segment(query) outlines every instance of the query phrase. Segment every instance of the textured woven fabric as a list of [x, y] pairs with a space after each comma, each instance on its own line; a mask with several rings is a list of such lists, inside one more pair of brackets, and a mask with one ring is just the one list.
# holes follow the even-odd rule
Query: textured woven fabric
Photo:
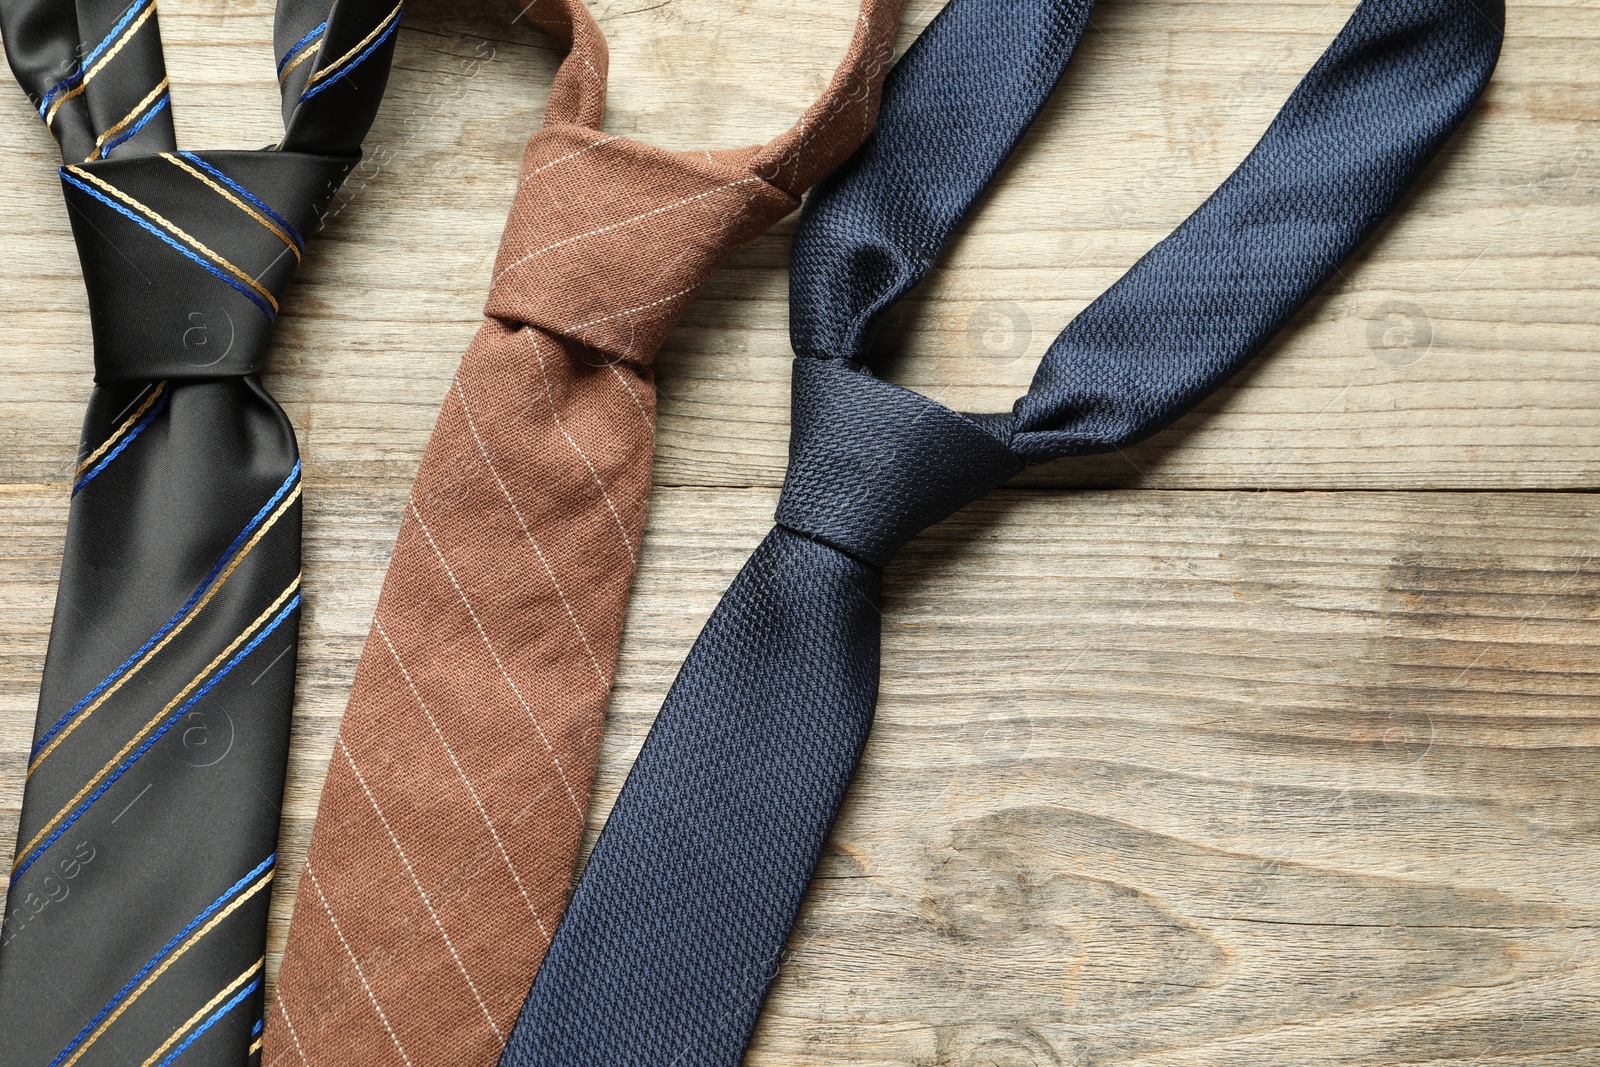
[[293, 428], [258, 379], [269, 331], [311, 229], [357, 156], [384, 89], [399, 12], [395, 0], [285, 1], [277, 12], [285, 139], [265, 151], [177, 152], [154, 0], [0, 0], [5, 45], [13, 70], [63, 151], [62, 181], [89, 297], [96, 373], [73, 488], [65, 550], [0, 944], [0, 1065], [30, 1067], [114, 1064], [241, 1064], [259, 1053], [265, 941], [293, 694], [300, 599], [300, 467]]
[[803, 190], [847, 158], [872, 128], [901, 0], [866, 2], [845, 58], [827, 91], [791, 130], [770, 144], [732, 151], [669, 152], [600, 131], [607, 59], [604, 40], [579, 1], [545, 0], [527, 13], [571, 48], [553, 87], [544, 127], [528, 142], [518, 191], [496, 263], [485, 322], [452, 381], [409, 502], [327, 779], [267, 1030], [267, 1061], [284, 1064], [493, 1064], [557, 923], [571, 883], [649, 490], [655, 402], [650, 363], [663, 337], [724, 257], [797, 207]]
[[907, 539], [1035, 461], [1116, 448], [1158, 431], [1243, 366], [1379, 222], [1479, 96], [1498, 58], [1503, 8], [1486, 0], [1365, 0], [1244, 163], [1192, 217], [1072, 322], [1048, 350], [1029, 392], [1008, 415], [964, 416], [869, 373], [874, 322], [919, 280], [1047, 95], [1087, 14], [1087, 4], [1046, 0], [953, 0], [888, 77], [879, 128], [857, 156], [812, 195], [798, 229], [792, 260], [793, 422], [789, 471], [771, 531], [715, 610], [671, 689], [586, 868], [506, 1049], [501, 1067], [728, 1067], [739, 1062], [868, 734], [877, 692], [880, 569]]

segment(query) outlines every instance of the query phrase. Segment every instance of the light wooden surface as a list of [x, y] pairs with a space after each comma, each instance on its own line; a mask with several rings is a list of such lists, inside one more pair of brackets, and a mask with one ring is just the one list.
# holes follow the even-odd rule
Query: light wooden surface
[[[879, 724], [749, 1058], [756, 1067], [907, 1065], [950, 1067], [1384, 1065], [1590, 1067], [1600, 1062], [1600, 685], [1596, 668], [1600, 459], [1600, 158], [1597, 0], [1513, 4], [1505, 53], [1486, 100], [1394, 218], [1248, 373], [1174, 428], [1125, 455], [1040, 469], [915, 541], [889, 571]], [[413, 0], [369, 156], [315, 242], [278, 329], [269, 384], [298, 424], [307, 463], [307, 599], [300, 694], [272, 936], [275, 967], [325, 765], [410, 481], [450, 374], [475, 325], [524, 138], [537, 124], [558, 52], [507, 3]], [[1061, 90], [934, 280], [895, 313], [885, 373], [959, 408], [1006, 408], [1055, 331], [1205, 197], [1241, 157], [1353, 7], [1352, 0], [1106, 0]], [[662, 402], [658, 484], [590, 823], [600, 826], [676, 667], [722, 590], [769, 523], [787, 437], [785, 267], [792, 219], [733, 258], [669, 339], [659, 361]], [[13, 838], [66, 513], [66, 485], [89, 379], [88, 323], [49, 141], [18, 93], [0, 96], [0, 840]], [[613, 46], [609, 130], [675, 148], [764, 141], [823, 86], [855, 17], [849, 0], [606, 0], [593, 6]], [[255, 147], [277, 138], [268, 0], [163, 0], [179, 134], [187, 147]], [[903, 45], [938, 7], [913, 0]]]

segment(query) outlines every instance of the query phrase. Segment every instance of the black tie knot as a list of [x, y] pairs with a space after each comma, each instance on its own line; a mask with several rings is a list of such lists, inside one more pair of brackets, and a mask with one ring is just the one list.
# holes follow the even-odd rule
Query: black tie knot
[[336, 157], [270, 150], [156, 154], [64, 166], [61, 173], [90, 303], [97, 382], [229, 377], [257, 373], [279, 302], [306, 247], [304, 238], [355, 161]]
[[776, 517], [779, 524], [876, 566], [882, 567], [905, 542], [1019, 472], [1025, 465], [1006, 445], [972, 419], [842, 361], [800, 358], [794, 365], [790, 462]]

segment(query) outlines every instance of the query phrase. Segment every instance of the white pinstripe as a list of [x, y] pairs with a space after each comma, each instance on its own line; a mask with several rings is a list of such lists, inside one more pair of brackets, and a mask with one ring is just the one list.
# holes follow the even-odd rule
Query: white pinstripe
[[569, 244], [616, 230], [710, 197], [719, 192], [742, 185], [764, 181], [759, 176], [750, 175], [656, 208], [633, 217], [554, 242], [523, 256], [509, 265], [494, 276], [493, 282], [498, 283], [506, 274], [532, 259]]
[[348, 749], [342, 737], [337, 740], [339, 748], [386, 832], [444, 943], [472, 993], [483, 1015], [497, 1038], [503, 1041], [503, 1037], [441, 921], [402, 847]]
[[508, 686], [529, 717], [547, 750], [567, 791], [575, 814], [580, 824], [583, 820], [583, 809], [569, 780], [559, 757], [544, 730], [542, 725], [504, 665], [463, 589], [449, 565], [426, 523], [422, 518], [414, 500], [410, 502], [410, 510], [428, 541], [452, 585], [460, 597], [492, 658]]
[[[647, 310], [695, 292], [703, 280], [667, 296], [630, 308], [600, 317], [578, 325], [569, 327], [559, 332], [564, 336], [576, 336], [589, 327]], [[670, 261], [659, 268], [658, 276], [664, 277], [693, 251], [693, 245], [685, 243]], [[628, 343], [623, 352], [623, 359], [633, 352], [638, 335], [630, 321]]]
[[531, 327], [523, 327], [522, 332], [530, 341], [537, 359], [545, 387], [545, 396], [556, 426], [568, 443], [583, 461], [613, 516], [623, 542], [633, 563], [637, 563], [637, 553], [618, 510], [597, 470], [583, 449], [568, 431], [560, 416], [555, 400], [546, 362], [536, 334]]
[[610, 680], [599, 661], [553, 568], [538, 542], [533, 536], [524, 516], [495, 467], [481, 438], [457, 376], [453, 383], [454, 389], [481, 457], [511, 509], [526, 539], [536, 554], [560, 599], [571, 623], [586, 651], [603, 688], [609, 688]]
[[[702, 283], [696, 283], [677, 292], [642, 305], [609, 314], [569, 328], [563, 332], [574, 333], [613, 319], [631, 315], [666, 303], [692, 293], [698, 289]], [[681, 252], [677, 260], [682, 258]]]
[[410, 1060], [377, 1000], [355, 955], [344, 936], [308, 860], [305, 867], [305, 871], [317, 893], [323, 908], [361, 983], [379, 1019], [407, 1067], [413, 1067]]
[[505, 864], [547, 944], [551, 941], [550, 936], [537, 909], [533, 904], [498, 832], [486, 811], [476, 790], [461, 766], [455, 753], [419, 692], [380, 620], [374, 619], [374, 627], [390, 652], [418, 706], [428, 721], [494, 841]]
[[621, 139], [617, 136], [606, 136], [583, 147], [539, 166], [530, 172], [519, 181], [519, 186], [524, 185], [540, 174], [554, 167], [584, 154], [591, 150]]
[[606, 80], [594, 65], [585, 51], [575, 43], [572, 52], [578, 56], [593, 75], [598, 82], [603, 86]]
[[[819, 131], [826, 130], [829, 126], [830, 113], [836, 110], [831, 83], [828, 91], [802, 114], [793, 129], [798, 135], [796, 142], [786, 148], [785, 157], [797, 163], [809, 143]], [[872, 29], [872, 23], [864, 10], [858, 12], [857, 26], [849, 48], [854, 49], [857, 42], [869, 37]], [[871, 94], [866, 92], [853, 101], [846, 95], [845, 106], [851, 103], [861, 103], [864, 116], [870, 112]], [[813, 111], [820, 111], [817, 121], [807, 129]], [[784, 165], [780, 161], [778, 170]]]
[[653, 422], [638, 395], [633, 389], [632, 384], [628, 382], [627, 377], [618, 370], [616, 364], [612, 363], [607, 366], [622, 384], [647, 424], [653, 427]]
[[[310, 1062], [306, 1055], [291, 1021], [288, 1010], [280, 997], [275, 1003], [282, 1016], [293, 1043], [293, 1047], [301, 1062], [309, 1066]], [[272, 1063], [276, 1064], [283, 1054], [284, 1049], [273, 1059]]]

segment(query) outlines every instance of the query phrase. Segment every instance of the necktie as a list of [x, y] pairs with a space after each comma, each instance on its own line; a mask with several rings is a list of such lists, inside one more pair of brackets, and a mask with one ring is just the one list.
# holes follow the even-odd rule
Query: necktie
[[451, 383], [412, 492], [326, 780], [267, 1030], [268, 1061], [315, 1064], [493, 1064], [554, 930], [570, 888], [649, 490], [655, 404], [650, 361], [667, 331], [725, 256], [798, 206], [800, 193], [853, 152], [872, 126], [901, 0], [867, 0], [833, 83], [795, 127], [768, 145], [730, 151], [668, 152], [600, 131], [607, 62], [604, 39], [579, 0], [546, 0], [527, 13], [570, 48], [553, 84], [544, 127], [530, 139], [494, 272], [485, 321]]
[[732, 584], [678, 675], [592, 855], [502, 1058], [502, 1067], [601, 1067], [736, 1064], [741, 1058], [813, 870], [866, 740], [876, 698], [881, 570], [904, 542], [1034, 462], [1120, 448], [1172, 422], [1251, 358], [1375, 227], [1478, 97], [1498, 57], [1503, 7], [1483, 0], [1366, 0], [1296, 91], [1248, 158], [1196, 212], [1069, 325], [1047, 352], [1029, 391], [1007, 415], [961, 415], [868, 372], [873, 323], [920, 278], [1042, 102], [1067, 56], [1088, 4], [1071, 0], [952, 0], [888, 78], [878, 132], [808, 203], [793, 246], [791, 336], [795, 353], [790, 463], [773, 529]]
[[268, 333], [312, 226], [358, 154], [384, 88], [399, 9], [392, 0], [342, 0], [336, 5], [284, 1], [275, 23], [286, 136], [274, 150], [178, 153], [153, 0], [2, 0], [0, 11], [9, 62], [63, 151], [61, 176], [90, 301], [96, 375], [78, 465], [0, 952], [0, 1064], [17, 1065], [239, 1063], [259, 1047], [265, 930], [292, 702], [300, 586], [300, 469], [292, 427], [258, 378]]

